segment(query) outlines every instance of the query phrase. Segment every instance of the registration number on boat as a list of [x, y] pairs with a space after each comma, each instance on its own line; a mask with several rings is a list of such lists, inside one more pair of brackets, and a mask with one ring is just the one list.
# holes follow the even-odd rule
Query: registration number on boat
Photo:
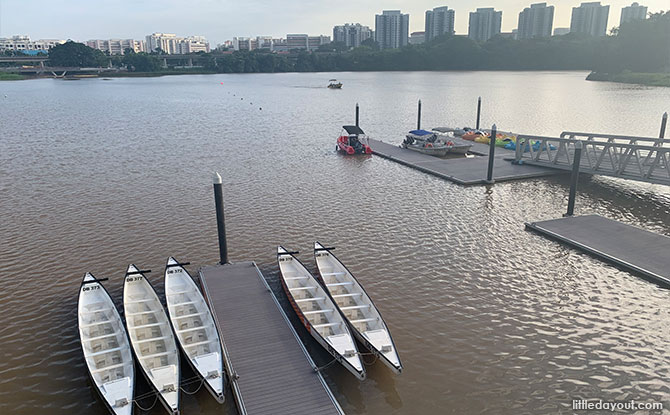
[[144, 277], [140, 276], [131, 276], [126, 278], [126, 282], [131, 282], [143, 280], [141, 279]]

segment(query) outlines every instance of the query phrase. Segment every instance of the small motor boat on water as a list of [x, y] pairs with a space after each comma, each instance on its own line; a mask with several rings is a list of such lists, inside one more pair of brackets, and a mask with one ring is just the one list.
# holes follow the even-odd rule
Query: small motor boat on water
[[341, 89], [343, 84], [335, 79], [330, 79], [328, 87], [330, 89]]
[[363, 143], [362, 140], [367, 138], [364, 132], [359, 126], [355, 126], [346, 125], [342, 127], [344, 131], [338, 138], [337, 141], [336, 151], [342, 151], [348, 155], [361, 154], [371, 154], [372, 150], [368, 145]]
[[412, 130], [407, 134], [405, 139], [401, 145], [402, 148], [404, 148], [425, 154], [438, 157], [444, 157], [449, 151], [448, 143], [438, 140], [438, 134], [424, 130]]

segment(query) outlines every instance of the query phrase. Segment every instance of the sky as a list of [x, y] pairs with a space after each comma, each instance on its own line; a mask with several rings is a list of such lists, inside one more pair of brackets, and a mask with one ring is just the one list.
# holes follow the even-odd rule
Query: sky
[[[384, 10], [399, 10], [410, 15], [410, 32], [424, 31], [424, 18], [426, 10], [445, 5], [455, 10], [456, 34], [467, 34], [469, 12], [479, 7], [491, 7], [503, 11], [502, 32], [511, 32], [517, 25], [519, 12], [535, 0], [341, 0], [337, 3], [331, 0], [89, 0], [0, 0], [0, 38], [15, 35], [29, 35], [32, 39], [51, 38], [84, 41], [90, 39], [129, 38], [143, 40], [146, 35], [154, 32], [175, 33], [180, 36], [203, 35], [214, 45], [237, 36], [249, 37], [263, 35], [283, 38], [288, 33], [307, 33], [311, 35], [332, 35], [332, 26], [347, 23], [360, 23], [374, 29], [374, 16]], [[555, 7], [554, 27], [569, 27], [572, 7], [578, 6], [582, 0], [555, 0], [546, 2]], [[601, 3], [610, 6], [608, 27], [618, 26], [621, 8], [631, 4], [633, 0], [608, 0]], [[637, 0], [648, 7], [651, 13], [670, 9], [670, 0]]]

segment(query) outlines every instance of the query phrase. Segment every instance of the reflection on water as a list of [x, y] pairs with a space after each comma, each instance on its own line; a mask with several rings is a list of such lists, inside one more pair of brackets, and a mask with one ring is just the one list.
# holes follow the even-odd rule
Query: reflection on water
[[[335, 76], [345, 84], [341, 92], [320, 88], [333, 74], [220, 75], [68, 82], [49, 80], [2, 83], [0, 146], [0, 257], [3, 283], [0, 289], [0, 413], [104, 414], [88, 382], [76, 331], [76, 289], [85, 271], [110, 279], [105, 285], [120, 307], [123, 273], [128, 263], [156, 270], [149, 277], [162, 297], [161, 271], [168, 254], [197, 265], [215, 263], [218, 255], [210, 173], [218, 169], [224, 176], [228, 236], [231, 260], [256, 260], [287, 311], [291, 311], [280, 288], [274, 250], [277, 243], [303, 252], [299, 257], [316, 272], [309, 250], [314, 240], [337, 246], [338, 255], [363, 283], [388, 322], [406, 369], [398, 377], [380, 363], [370, 366], [367, 381], [358, 382], [344, 369], [333, 364], [323, 374], [347, 413], [456, 413], [551, 414], [569, 410], [573, 398], [616, 400], [664, 401], [670, 406], [670, 323], [667, 290], [524, 230], [523, 222], [559, 217], [566, 207], [568, 178], [559, 177], [464, 188], [376, 157], [350, 158], [337, 155], [333, 148], [341, 125], [353, 122], [355, 102], [361, 105], [361, 127], [373, 137], [398, 144], [416, 121], [416, 99], [422, 99], [424, 126], [473, 124], [477, 96], [483, 96], [483, 124], [521, 132], [555, 136], [565, 129], [655, 136], [669, 90], [584, 81], [585, 73], [465, 73], [416, 73], [345, 73]], [[604, 178], [583, 178], [577, 202], [578, 213], [596, 213], [670, 235], [670, 192], [664, 187]], [[219, 407], [205, 391], [193, 396], [183, 395], [184, 413], [216, 413]], [[300, 328], [308, 349], [320, 366], [329, 363], [329, 356]], [[236, 413], [229, 393], [224, 413]]]

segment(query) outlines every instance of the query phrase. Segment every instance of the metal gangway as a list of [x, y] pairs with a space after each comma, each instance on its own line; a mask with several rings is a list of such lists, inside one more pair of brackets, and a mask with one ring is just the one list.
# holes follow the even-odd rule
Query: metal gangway
[[602, 175], [657, 184], [670, 185], [670, 139], [564, 131], [558, 138], [529, 135], [517, 135], [515, 164], [525, 164], [572, 171], [576, 146], [581, 146], [582, 152], [579, 168], [581, 173]]

